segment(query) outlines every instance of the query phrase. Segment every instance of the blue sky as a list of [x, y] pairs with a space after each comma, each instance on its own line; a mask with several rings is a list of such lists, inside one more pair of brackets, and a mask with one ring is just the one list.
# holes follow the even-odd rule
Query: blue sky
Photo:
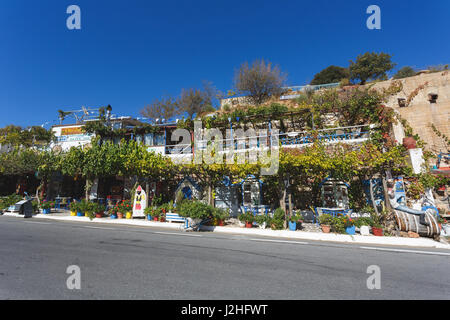
[[[201, 86], [203, 80], [212, 81], [217, 88], [225, 92], [231, 88], [234, 72], [242, 62], [263, 58], [279, 65], [287, 73], [289, 85], [302, 85], [311, 81], [315, 73], [330, 65], [348, 66], [348, 62], [359, 54], [369, 51], [386, 52], [392, 55], [399, 68], [408, 64], [417, 68], [450, 62], [450, 30], [448, 22], [450, 4], [449, 0], [409, 1], [388, 0], [306, 1], [248, 1], [220, 0], [198, 1], [93, 0], [49, 1], [0, 0], [0, 126], [14, 124], [23, 126], [38, 125], [48, 121], [57, 125], [57, 109], [77, 109], [82, 106], [97, 107], [111, 104], [114, 114], [138, 116], [140, 109], [163, 94], [179, 94], [181, 88]], [[81, 30], [68, 30], [66, 26], [66, 7], [76, 3], [81, 9]], [[366, 7], [376, 3], [381, 9], [381, 30], [366, 29]]]

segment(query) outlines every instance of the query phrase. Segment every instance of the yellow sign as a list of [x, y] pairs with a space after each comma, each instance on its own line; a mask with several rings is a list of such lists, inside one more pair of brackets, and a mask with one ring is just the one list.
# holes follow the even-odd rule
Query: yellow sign
[[81, 125], [80, 127], [62, 128], [61, 133], [61, 135], [69, 135], [82, 134], [85, 132], [82, 129]]

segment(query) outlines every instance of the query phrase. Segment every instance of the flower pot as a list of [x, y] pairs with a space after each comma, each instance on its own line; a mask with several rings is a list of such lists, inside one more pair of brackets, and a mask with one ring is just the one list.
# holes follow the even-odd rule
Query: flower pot
[[159, 221], [161, 222], [165, 222], [165, 220], [166, 222], [165, 217], [160, 217]]
[[372, 227], [372, 231], [373, 235], [378, 236], [383, 236], [383, 230], [382, 228]]
[[294, 231], [296, 231], [297, 227], [297, 223], [295, 222], [293, 222], [289, 221], [289, 230]]
[[147, 215], [147, 220], [151, 221], [153, 219], [151, 215]]
[[156, 216], [154, 217], [153, 218], [154, 221], [159, 221], [159, 217]]
[[85, 214], [82, 212], [77, 212], [77, 216], [80, 217], [84, 216]]
[[223, 220], [218, 220], [218, 221], [217, 225], [220, 226], [224, 226], [225, 224]]
[[118, 218], [119, 219], [123, 219], [123, 213], [118, 212], [117, 214]]
[[110, 217], [112, 219], [117, 219], [117, 215], [113, 214], [111, 214]]
[[245, 228], [252, 228], [253, 227], [253, 223], [251, 222], [245, 222]]
[[126, 212], [126, 219], [132, 219], [132, 212]]
[[355, 233], [355, 226], [350, 226], [352, 227], [346, 227], [345, 230], [346, 228], [346, 233], [350, 235], [354, 235]]
[[50, 209], [42, 209], [42, 213], [45, 214], [49, 214], [50, 213]]
[[103, 213], [99, 212], [95, 214], [95, 217], [98, 218], [102, 218], [103, 217]]
[[70, 214], [70, 216], [76, 216], [77, 214], [77, 212], [73, 211], [71, 211]]
[[365, 235], [366, 236], [370, 234], [370, 231], [369, 226], [361, 226], [360, 229], [360, 233], [361, 235]]
[[321, 225], [322, 231], [325, 233], [330, 233], [331, 227], [328, 225]]

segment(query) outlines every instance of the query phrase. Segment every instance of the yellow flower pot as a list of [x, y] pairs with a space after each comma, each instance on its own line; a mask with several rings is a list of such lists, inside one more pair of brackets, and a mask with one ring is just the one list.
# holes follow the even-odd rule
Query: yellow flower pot
[[70, 216], [75, 216], [78, 214], [76, 212], [72, 211], [70, 212]]
[[126, 219], [132, 219], [132, 212], [126, 212]]

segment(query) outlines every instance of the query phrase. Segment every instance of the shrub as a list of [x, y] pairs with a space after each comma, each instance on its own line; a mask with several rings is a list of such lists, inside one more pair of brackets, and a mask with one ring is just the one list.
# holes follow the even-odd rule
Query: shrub
[[229, 214], [226, 210], [219, 208], [213, 208], [212, 213], [213, 217], [217, 219], [217, 220], [224, 221], [229, 218]]
[[359, 217], [361, 218], [357, 218], [354, 223], [355, 225], [356, 226], [360, 228], [362, 226], [371, 226], [373, 225], [373, 221], [372, 218], [368, 217]]
[[189, 217], [193, 219], [202, 219], [202, 220], [213, 216], [213, 207], [207, 204], [197, 201], [185, 200], [185, 201], [180, 202], [178, 212], [179, 210], [179, 215], [185, 217]]
[[333, 221], [333, 217], [331, 215], [327, 214], [323, 214], [319, 216], [319, 221], [321, 225], [330, 225], [330, 227]]
[[277, 208], [274, 212], [273, 217], [270, 223], [271, 224], [271, 228], [275, 230], [280, 230], [284, 228], [285, 215], [285, 211], [281, 208]]
[[289, 221], [292, 222], [303, 222], [303, 218], [304, 219], [302, 215], [298, 213], [296, 214], [295, 214], [289, 217]]
[[255, 216], [251, 213], [247, 212], [249, 213], [245, 213], [238, 216], [240, 217], [238, 217], [241, 222], [244, 222], [251, 223], [255, 221]]
[[11, 194], [11, 195], [4, 197], [0, 199], [0, 210], [4, 210], [8, 208], [9, 206], [13, 205], [21, 200], [22, 200], [22, 196], [15, 194]]

